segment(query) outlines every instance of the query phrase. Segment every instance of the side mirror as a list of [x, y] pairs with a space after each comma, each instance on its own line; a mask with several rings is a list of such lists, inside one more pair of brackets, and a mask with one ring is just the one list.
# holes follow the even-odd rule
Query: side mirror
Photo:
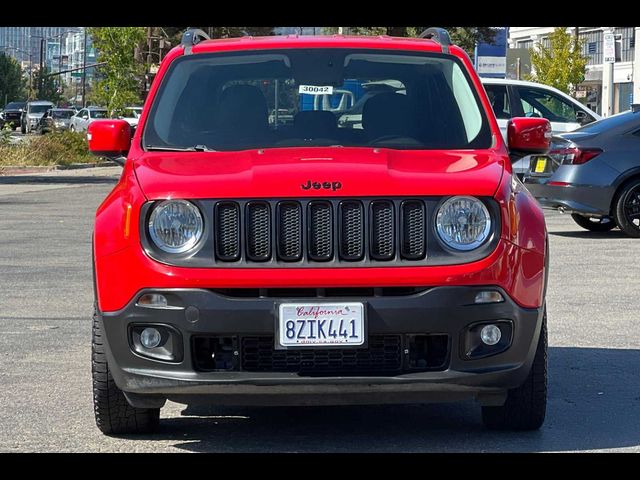
[[107, 158], [123, 166], [131, 144], [131, 133], [129, 124], [125, 121], [121, 120], [97, 120], [89, 124], [87, 132], [87, 138], [90, 152], [97, 156]]
[[576, 119], [576, 122], [580, 123], [581, 125], [585, 125], [591, 123], [592, 121], [589, 115], [585, 112], [581, 110], [577, 110], [575, 115]]
[[550, 150], [550, 146], [552, 134], [551, 125], [547, 119], [541, 118], [531, 118], [517, 117], [509, 120], [507, 127], [507, 138], [510, 156], [513, 163], [523, 157], [533, 154], [546, 154]]

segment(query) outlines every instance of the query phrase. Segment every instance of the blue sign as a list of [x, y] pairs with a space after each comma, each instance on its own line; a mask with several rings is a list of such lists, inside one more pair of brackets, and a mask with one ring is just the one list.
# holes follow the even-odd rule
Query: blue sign
[[508, 45], [507, 43], [508, 31], [508, 27], [499, 27], [494, 29], [496, 33], [492, 43], [479, 42], [476, 46], [475, 53], [475, 67], [479, 75], [483, 77], [502, 78], [506, 78], [506, 57]]

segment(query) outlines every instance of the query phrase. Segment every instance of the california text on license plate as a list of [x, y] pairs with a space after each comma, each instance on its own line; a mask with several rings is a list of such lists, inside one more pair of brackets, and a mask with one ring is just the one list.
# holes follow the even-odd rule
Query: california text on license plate
[[297, 347], [338, 346], [354, 346], [363, 345], [365, 341], [364, 322], [364, 307], [363, 303], [315, 304], [289, 304], [280, 304], [278, 322], [280, 345], [284, 347]]

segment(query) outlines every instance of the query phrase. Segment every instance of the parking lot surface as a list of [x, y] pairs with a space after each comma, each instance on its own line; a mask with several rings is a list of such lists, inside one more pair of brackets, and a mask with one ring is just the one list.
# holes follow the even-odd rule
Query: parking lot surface
[[90, 362], [91, 318], [93, 296], [91, 280], [91, 234], [94, 211], [115, 183], [120, 169], [116, 168], [52, 172], [46, 175], [0, 177], [0, 386], [0, 451], [227, 452], [420, 452], [640, 451], [640, 334], [640, 278], [636, 261], [640, 256], [640, 241], [626, 237], [618, 230], [598, 235], [581, 229], [569, 217], [547, 211], [547, 224], [550, 235], [551, 267], [547, 300], [549, 316], [549, 401], [546, 423], [539, 432], [503, 433], [483, 429], [479, 407], [472, 402], [435, 405], [324, 407], [255, 407], [229, 408], [190, 407], [168, 402], [161, 412], [161, 431], [150, 437], [105, 437], [95, 427], [92, 406]]

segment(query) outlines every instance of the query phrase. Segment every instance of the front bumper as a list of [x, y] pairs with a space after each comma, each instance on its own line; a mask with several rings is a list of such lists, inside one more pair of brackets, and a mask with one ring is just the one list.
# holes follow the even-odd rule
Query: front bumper
[[[99, 318], [106, 340], [108, 362], [115, 382], [135, 406], [161, 406], [166, 399], [184, 403], [203, 401], [214, 404], [331, 404], [400, 403], [446, 401], [474, 398], [487, 405], [502, 404], [507, 390], [521, 385], [531, 366], [541, 328], [542, 309], [521, 308], [499, 287], [446, 287], [430, 288], [408, 295], [327, 298], [271, 297], [241, 298], [203, 289], [143, 290], [140, 294], [157, 292], [169, 294], [176, 309], [153, 309], [136, 306], [137, 296], [121, 311], [102, 314]], [[389, 375], [380, 374], [317, 376], [287, 371], [245, 371], [241, 350], [233, 369], [222, 371], [200, 371], [195, 368], [193, 338], [204, 335], [227, 336], [274, 336], [277, 319], [278, 304], [285, 301], [303, 303], [356, 301], [365, 303], [368, 338], [375, 335], [439, 334], [448, 336], [446, 361], [441, 368], [417, 372], [403, 369], [402, 373]], [[135, 352], [130, 327], [134, 325], [157, 324], [166, 325], [178, 332], [182, 352], [180, 361], [172, 362], [149, 359]], [[509, 347], [500, 353], [476, 359], [466, 359], [464, 343], [467, 328], [473, 324], [502, 320], [513, 326]], [[492, 304], [474, 304], [475, 294], [487, 288], [500, 291], [506, 301]], [[192, 308], [198, 308], [195, 322]]]

